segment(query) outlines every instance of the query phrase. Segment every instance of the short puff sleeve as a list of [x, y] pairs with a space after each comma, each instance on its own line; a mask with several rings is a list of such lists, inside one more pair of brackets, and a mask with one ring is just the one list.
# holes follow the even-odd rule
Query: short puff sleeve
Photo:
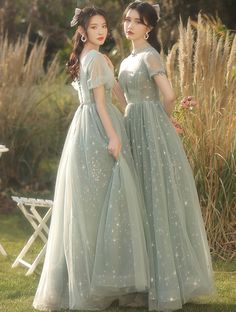
[[93, 89], [102, 85], [107, 88], [112, 88], [114, 82], [114, 78], [113, 73], [109, 67], [104, 57], [101, 53], [97, 52], [95, 53], [93, 57], [88, 66], [88, 78], [87, 82], [88, 86], [88, 89]]
[[159, 53], [156, 51], [150, 51], [145, 55], [144, 60], [145, 64], [147, 68], [150, 79], [151, 78], [156, 75], [166, 75], [166, 72], [161, 58]]

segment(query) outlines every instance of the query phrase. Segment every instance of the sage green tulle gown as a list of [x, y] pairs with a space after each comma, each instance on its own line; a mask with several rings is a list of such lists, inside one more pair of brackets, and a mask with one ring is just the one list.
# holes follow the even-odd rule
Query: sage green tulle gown
[[[99, 52], [92, 50], [82, 59], [79, 81], [74, 81], [73, 86], [78, 92], [81, 104], [75, 114], [69, 129], [62, 154], [57, 175], [54, 202], [45, 262], [33, 304], [36, 309], [43, 310], [58, 310], [64, 308], [83, 310], [97, 310], [104, 309], [120, 296], [129, 293], [146, 291], [149, 285], [148, 255], [146, 249], [146, 239], [143, 226], [144, 214], [143, 202], [135, 173], [134, 165], [124, 125], [123, 117], [111, 101], [111, 90], [115, 79], [103, 56]], [[104, 84], [105, 90], [106, 109], [122, 142], [122, 151], [117, 162], [107, 151], [108, 140], [104, 128], [98, 115], [92, 89]]]
[[161, 75], [165, 74], [160, 56], [156, 50], [147, 43], [141, 47], [123, 61], [120, 68], [119, 79], [128, 103], [125, 114], [125, 123], [137, 172], [142, 186], [151, 234], [151, 241], [149, 245], [150, 269], [150, 287], [148, 299], [149, 310], [175, 310], [181, 308], [183, 304], [195, 296], [209, 294], [214, 290], [212, 274], [212, 267], [208, 244], [193, 175], [182, 145], [181, 141], [164, 110], [159, 98], [159, 91], [153, 78], [156, 75]]

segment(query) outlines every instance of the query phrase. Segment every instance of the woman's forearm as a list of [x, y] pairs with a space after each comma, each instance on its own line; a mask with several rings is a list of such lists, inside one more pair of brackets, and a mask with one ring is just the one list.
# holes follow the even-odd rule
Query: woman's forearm
[[164, 109], [168, 116], [170, 117], [174, 108], [175, 95], [170, 83], [168, 79], [165, 75], [155, 75], [154, 78], [155, 82], [163, 97], [163, 103]]
[[167, 99], [169, 98], [165, 99], [165, 97], [163, 101], [164, 107], [164, 109], [167, 115], [170, 117], [174, 109], [174, 98], [171, 98]]
[[127, 104], [123, 91], [120, 86], [118, 82], [116, 81], [118, 80], [115, 80], [113, 88], [113, 93], [114, 95], [118, 100], [123, 111], [124, 109], [125, 111], [125, 108]]
[[115, 130], [113, 126], [109, 115], [106, 108], [105, 99], [105, 95], [104, 86], [100, 86], [102, 87], [95, 88], [93, 91], [96, 104], [97, 111], [98, 113], [104, 128], [107, 135], [109, 139], [115, 135], [117, 135]]

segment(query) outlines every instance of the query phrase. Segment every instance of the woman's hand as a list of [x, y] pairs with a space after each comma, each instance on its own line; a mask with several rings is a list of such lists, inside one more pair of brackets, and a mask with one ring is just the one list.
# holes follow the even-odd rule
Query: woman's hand
[[108, 148], [108, 152], [117, 160], [119, 156], [121, 149], [122, 145], [120, 140], [118, 136], [117, 135], [113, 135], [110, 139], [109, 141]]
[[172, 117], [171, 116], [171, 121], [177, 133], [178, 134], [182, 134], [183, 133], [183, 129], [179, 123]]

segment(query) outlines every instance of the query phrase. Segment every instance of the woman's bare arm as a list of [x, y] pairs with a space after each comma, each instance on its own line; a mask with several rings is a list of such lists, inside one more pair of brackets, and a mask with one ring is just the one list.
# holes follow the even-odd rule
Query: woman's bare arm
[[170, 117], [172, 112], [174, 108], [174, 104], [175, 96], [173, 89], [167, 77], [164, 73], [160, 73], [160, 74], [154, 76], [154, 80], [160, 91], [163, 97], [163, 100], [164, 108], [168, 116]]
[[120, 139], [115, 130], [113, 126], [109, 115], [106, 108], [105, 97], [105, 92], [104, 85], [99, 86], [93, 89], [94, 98], [96, 103], [96, 108], [106, 133], [109, 139], [108, 150], [113, 156], [116, 159], [118, 159], [119, 154], [121, 150], [121, 143]]
[[117, 99], [121, 107], [121, 110], [124, 111], [127, 104], [123, 91], [120, 86], [119, 82], [116, 80], [115, 80], [112, 92], [113, 92], [113, 94]]
[[[115, 78], [114, 80], [114, 85], [112, 91], [113, 95], [117, 98], [120, 104], [122, 111], [124, 111], [127, 104], [124, 94], [117, 80]], [[110, 59], [107, 55], [103, 54], [103, 55], [106, 60], [108, 65], [113, 72], [114, 72], [114, 67]]]

